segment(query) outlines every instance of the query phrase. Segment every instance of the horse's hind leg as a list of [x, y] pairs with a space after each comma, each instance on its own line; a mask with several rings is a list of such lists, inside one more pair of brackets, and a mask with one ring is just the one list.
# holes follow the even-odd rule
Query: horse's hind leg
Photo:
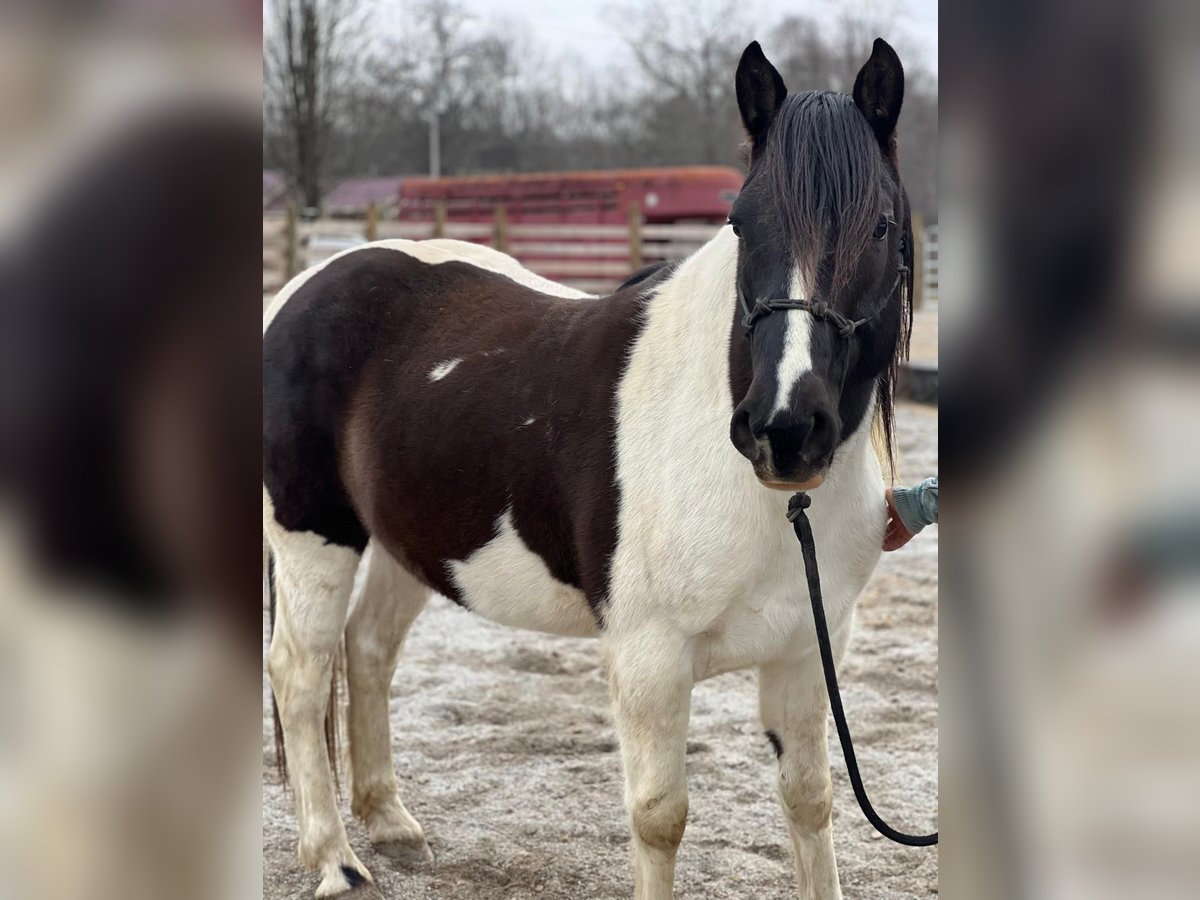
[[266, 532], [276, 559], [277, 617], [268, 658], [268, 668], [282, 726], [300, 832], [299, 859], [305, 867], [318, 870], [322, 878], [316, 892], [317, 898], [337, 895], [372, 879], [351, 849], [337, 806], [324, 728], [335, 657], [345, 625], [347, 608], [360, 558], [356, 551], [329, 543], [311, 532], [288, 532], [272, 523]]
[[346, 657], [349, 698], [348, 725], [352, 775], [352, 810], [365, 823], [371, 842], [380, 853], [410, 862], [427, 861], [431, 856], [421, 825], [411, 816], [400, 799], [392, 755], [389, 715], [390, 686], [407, 630], [425, 606], [430, 591], [406, 571], [380, 546], [373, 542], [366, 551], [362, 589], [346, 626]]

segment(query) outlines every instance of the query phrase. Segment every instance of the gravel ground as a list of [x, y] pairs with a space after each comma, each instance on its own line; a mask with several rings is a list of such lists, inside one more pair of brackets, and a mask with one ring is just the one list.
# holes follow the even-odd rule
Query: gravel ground
[[[473, 616], [437, 597], [413, 627], [394, 682], [391, 705], [394, 752], [404, 802], [423, 825], [438, 862], [433, 867], [407, 871], [372, 851], [364, 831], [342, 803], [352, 844], [388, 900], [485, 900], [534, 897], [567, 900], [632, 897], [630, 844], [623, 807], [621, 766], [596, 642], [507, 629]], [[867, 789], [883, 817], [903, 830], [926, 832], [935, 821], [938, 765], [937, 720], [937, 527], [930, 528], [899, 553], [886, 554], [859, 602], [856, 631], [842, 673], [843, 695]], [[774, 792], [774, 757], [758, 722], [754, 673], [737, 671], [699, 684], [694, 690], [688, 751], [690, 814], [677, 865], [676, 896], [698, 900], [794, 898], [791, 851]], [[846, 898], [920, 898], [938, 894], [938, 850], [902, 848], [877, 836], [857, 809], [832, 726], [830, 749], [835, 789], [834, 831], [843, 888]], [[318, 880], [295, 860], [297, 833], [291, 798], [283, 792], [274, 766], [269, 707], [264, 707], [263, 853], [265, 898], [309, 898]], [[930, 406], [899, 405], [900, 480], [907, 484], [937, 471], [937, 411]]]

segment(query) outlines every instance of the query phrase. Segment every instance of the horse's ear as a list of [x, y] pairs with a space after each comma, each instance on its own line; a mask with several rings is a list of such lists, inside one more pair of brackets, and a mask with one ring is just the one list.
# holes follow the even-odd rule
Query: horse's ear
[[754, 40], [743, 52], [736, 73], [736, 94], [742, 121], [752, 145], [752, 158], [757, 154], [772, 122], [787, 95], [787, 89], [780, 74], [765, 56], [758, 42]]
[[903, 101], [904, 87], [904, 75], [902, 65], [893, 48], [881, 38], [875, 38], [871, 56], [858, 73], [853, 90], [853, 98], [856, 105], [868, 120], [885, 155], [895, 164], [897, 160], [895, 132]]

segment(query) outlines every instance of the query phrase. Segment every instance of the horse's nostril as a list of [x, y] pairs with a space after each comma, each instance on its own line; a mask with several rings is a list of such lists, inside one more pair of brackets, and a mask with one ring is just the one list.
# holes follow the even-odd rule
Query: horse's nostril
[[816, 455], [820, 455], [830, 449], [835, 441], [835, 432], [833, 416], [824, 410], [816, 409], [812, 416], [812, 422], [809, 432], [809, 439], [806, 443], [816, 450]]
[[748, 409], [739, 408], [735, 411], [731, 421], [730, 436], [735, 448], [744, 456], [751, 461], [755, 461], [759, 454], [755, 433], [750, 421], [750, 414]]

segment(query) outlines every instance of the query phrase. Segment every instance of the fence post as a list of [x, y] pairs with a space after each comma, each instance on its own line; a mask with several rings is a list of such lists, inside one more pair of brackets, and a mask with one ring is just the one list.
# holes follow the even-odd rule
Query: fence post
[[298, 250], [297, 244], [298, 232], [297, 224], [298, 212], [295, 204], [288, 204], [286, 211], [286, 221], [284, 235], [285, 246], [284, 251], [284, 265], [285, 283], [290, 280], [297, 274]]
[[508, 253], [508, 228], [506, 207], [502, 204], [495, 206], [494, 217], [494, 224], [493, 247], [501, 252]]
[[644, 267], [644, 252], [641, 229], [642, 221], [640, 206], [635, 202], [630, 205], [628, 217], [629, 225], [629, 257], [631, 273], [639, 271]]
[[924, 302], [924, 266], [923, 262], [924, 242], [924, 225], [922, 213], [917, 212], [911, 214], [913, 238], [913, 291], [912, 304], [914, 310], [920, 309]]
[[365, 230], [365, 237], [368, 242], [376, 241], [378, 236], [378, 229], [379, 211], [376, 203], [372, 200], [367, 209], [367, 214]]
[[433, 238], [444, 238], [446, 229], [447, 211], [446, 204], [442, 201], [438, 201], [434, 207], [434, 215]]

